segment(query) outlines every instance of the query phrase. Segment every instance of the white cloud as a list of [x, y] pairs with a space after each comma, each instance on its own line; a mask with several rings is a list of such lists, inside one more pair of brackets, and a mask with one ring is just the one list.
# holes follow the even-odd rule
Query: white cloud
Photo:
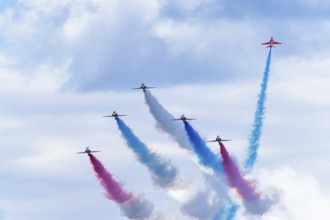
[[[259, 20], [258, 15], [234, 19], [226, 9], [219, 9], [216, 16], [209, 16], [201, 15], [194, 11], [201, 11], [205, 14], [214, 6], [231, 8], [223, 2], [207, 1], [180, 1], [176, 3], [169, 1], [132, 0], [116, 1], [92, 0], [94, 1], [77, 0], [47, 1], [33, 0], [28, 2], [21, 1], [3, 12], [0, 18], [0, 30], [3, 42], [2, 53], [16, 62], [16, 70], [27, 75], [35, 72], [47, 63], [51, 68], [66, 69], [67, 82], [66, 87], [86, 91], [108, 89], [129, 88], [131, 84], [142, 81], [149, 81], [164, 85], [179, 84], [185, 82], [218, 82], [239, 77], [256, 77], [255, 70], [260, 62], [262, 50], [260, 42], [274, 34], [284, 43], [280, 51], [285, 59], [289, 53], [299, 56], [305, 57], [312, 52], [325, 56], [329, 50], [327, 46], [328, 22], [321, 19], [316, 21], [293, 20], [283, 23], [277, 21]], [[173, 14], [163, 12], [171, 9], [177, 9], [189, 14], [180, 19]], [[119, 80], [123, 74], [129, 76], [124, 80]]]
[[[212, 18], [188, 16], [181, 19], [162, 14], [166, 1], [112, 1], [96, 0], [92, 1], [72, 0], [52, 1], [33, 0], [20, 2], [3, 11], [0, 17], [1, 47], [0, 56], [0, 112], [1, 162], [0, 204], [5, 220], [17, 219], [92, 219], [121, 219], [120, 211], [112, 202], [106, 200], [86, 158], [74, 155], [88, 144], [103, 151], [97, 155], [110, 171], [123, 182], [128, 189], [143, 194], [157, 206], [174, 213], [182, 219], [179, 209], [180, 204], [164, 193], [153, 188], [147, 171], [137, 163], [130, 151], [125, 147], [113, 121], [100, 117], [114, 110], [130, 115], [126, 119], [140, 138], [158, 152], [171, 158], [181, 171], [201, 181], [197, 166], [191, 160], [193, 155], [187, 155], [165, 136], [155, 131], [154, 122], [143, 102], [143, 94], [132, 92], [115, 92], [117, 88], [130, 88], [140, 80], [153, 82], [158, 88], [151, 91], [175, 115], [185, 114], [199, 119], [192, 124], [205, 138], [212, 138], [217, 134], [234, 140], [228, 144], [228, 149], [240, 162], [244, 159], [248, 136], [251, 128], [260, 79], [263, 71], [266, 51], [258, 45], [269, 32], [276, 32], [284, 45], [274, 49], [267, 103], [265, 124], [257, 166], [266, 170], [254, 173], [260, 184], [266, 188], [273, 185], [282, 191], [282, 203], [262, 219], [328, 219], [329, 194], [329, 177], [323, 173], [329, 166], [328, 132], [329, 74], [328, 21], [309, 21], [307, 27], [291, 20], [284, 24], [256, 21], [254, 17], [246, 19], [233, 19], [224, 15]], [[180, 10], [192, 11], [202, 6], [203, 1], [180, 1]], [[68, 81], [74, 86], [94, 89], [100, 91], [91, 93], [74, 93], [65, 89]], [[293, 168], [278, 168], [284, 163]], [[172, 87], [161, 88], [164, 83]], [[245, 217], [242, 208], [239, 215]], [[101, 92], [106, 88], [112, 92]], [[217, 152], [217, 147], [210, 146]]]
[[[158, 147], [169, 148], [158, 150], [166, 156], [170, 155], [174, 163], [186, 173], [196, 174], [196, 166], [190, 162], [191, 156], [185, 155], [184, 151], [174, 150], [177, 146], [161, 134], [154, 130], [154, 122], [143, 102], [143, 94], [132, 92], [126, 93], [102, 92], [87, 94], [76, 94], [55, 90], [50, 90], [46, 93], [35, 92], [25, 93], [24, 102], [16, 97], [8, 107], [14, 115], [5, 110], [0, 114], [4, 119], [16, 122], [13, 128], [6, 126], [1, 128], [3, 142], [7, 145], [4, 150], [11, 153], [7, 156], [2, 154], [3, 165], [7, 171], [0, 174], [5, 181], [1, 193], [4, 197], [0, 204], [6, 216], [21, 219], [18, 213], [24, 214], [24, 219], [41, 219], [51, 213], [55, 220], [59, 216], [63, 219], [64, 212], [77, 218], [79, 211], [90, 205], [89, 209], [97, 209], [105, 216], [112, 210], [120, 216], [116, 206], [102, 197], [103, 192], [93, 174], [87, 158], [77, 156], [74, 152], [79, 151], [87, 145], [91, 145], [103, 152], [97, 155], [106, 166], [110, 170], [130, 189], [142, 193], [160, 207], [164, 207], [177, 213], [180, 205], [162, 192], [153, 189], [149, 176], [144, 168], [138, 165], [130, 151], [125, 147], [113, 120], [104, 120], [101, 116], [112, 111], [115, 107], [130, 116], [124, 119], [146, 143], [155, 143], [151, 145], [156, 151]], [[244, 142], [248, 135], [252, 119], [256, 97], [258, 90], [256, 81], [243, 84], [235, 83], [193, 86], [180, 86], [167, 89], [158, 88], [152, 91], [160, 101], [165, 106], [174, 114], [183, 112], [198, 118], [193, 124], [205, 137], [219, 134], [235, 140], [227, 146], [231, 154], [242, 158], [246, 148]], [[284, 160], [282, 154], [287, 158], [294, 158], [306, 145], [303, 141], [296, 146], [290, 146], [298, 149], [294, 151], [281, 144], [282, 151], [274, 151], [272, 142], [278, 143], [276, 135], [283, 136], [290, 132], [290, 125], [284, 123], [290, 120], [290, 115], [280, 114], [281, 130], [277, 135], [271, 132], [278, 125], [273, 123], [274, 111], [283, 96], [275, 88], [281, 88], [287, 95], [291, 87], [306, 83], [303, 77], [283, 82], [278, 81], [276, 75], [280, 73], [274, 68], [271, 78], [265, 125], [265, 129], [258, 161], [258, 167], [279, 167], [283, 160], [289, 162], [296, 168], [301, 162], [290, 159]], [[293, 176], [285, 170], [274, 174], [269, 179], [261, 174], [255, 174], [260, 184], [282, 189], [282, 195], [287, 196], [284, 205], [297, 220], [301, 217], [296, 210], [306, 205], [302, 203], [292, 204], [298, 193], [290, 192], [290, 187], [302, 182], [301, 191], [306, 186], [314, 200], [318, 200], [318, 193], [323, 192], [312, 185], [317, 181], [323, 181], [318, 172], [322, 167], [311, 165], [306, 171], [316, 176], [317, 180], [311, 181], [302, 177], [306, 174], [299, 169]], [[93, 205], [84, 200], [72, 210], [65, 209], [61, 211], [61, 204], [55, 201], [70, 201], [63, 192], [70, 192], [67, 196], [82, 196], [86, 190], [90, 192], [87, 197], [98, 197], [98, 201]], [[264, 219], [285, 219], [287, 216], [280, 206], [271, 213], [266, 215]], [[17, 189], [21, 181], [25, 181], [25, 189], [30, 193], [8, 191], [6, 186], [15, 180], [12, 190]], [[48, 199], [34, 198], [27, 209], [24, 203], [40, 192], [46, 193]], [[286, 108], [289, 109], [295, 105], [294, 100], [304, 97], [309, 91], [307, 90], [302, 93], [296, 93], [294, 98]], [[308, 112], [296, 111], [297, 117], [318, 110], [310, 108]], [[327, 199], [321, 197], [316, 203], [322, 208]], [[316, 164], [320, 162], [319, 157], [310, 158], [309, 164]], [[320, 146], [315, 145], [312, 152], [322, 152]], [[71, 192], [76, 184], [83, 186]], [[306, 210], [306, 216], [316, 207]], [[309, 131], [300, 130], [305, 137]], [[21, 109], [28, 104], [32, 109]], [[318, 120], [308, 126], [317, 126]], [[31, 210], [39, 210], [38, 216]], [[291, 86], [281, 86], [282, 82]], [[131, 174], [139, 172], [139, 176]], [[55, 182], [59, 187], [54, 188]], [[50, 207], [57, 212], [50, 211]], [[316, 92], [310, 95], [317, 96]], [[175, 100], [172, 94], [176, 94]]]
[[281, 199], [280, 204], [272, 211], [260, 219], [276, 219], [280, 220], [287, 219], [301, 220], [316, 219], [325, 220], [330, 218], [330, 212], [328, 208], [330, 204], [330, 198], [322, 192], [317, 182], [312, 176], [296, 172], [296, 171], [288, 167], [284, 167], [274, 170], [269, 170], [263, 169], [257, 173], [258, 176], [263, 185], [272, 186], [281, 192]]

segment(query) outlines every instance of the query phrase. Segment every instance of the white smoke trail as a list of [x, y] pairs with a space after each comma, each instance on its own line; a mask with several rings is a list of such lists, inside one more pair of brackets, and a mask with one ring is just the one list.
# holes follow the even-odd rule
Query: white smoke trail
[[120, 205], [120, 209], [121, 209], [123, 215], [124, 215], [130, 219], [139, 220], [147, 219], [151, 217], [153, 213], [154, 207], [152, 203], [145, 199], [141, 197], [136, 197]]
[[155, 119], [156, 121], [156, 128], [166, 133], [179, 144], [179, 146], [185, 149], [191, 150], [191, 146], [187, 137], [184, 130], [183, 126], [181, 126], [173, 121], [175, 117], [168, 112], [148, 90], [147, 89], [144, 93], [147, 106], [148, 104], [149, 110], [150, 112]]
[[[206, 184], [210, 189], [204, 192], [200, 191], [189, 201], [183, 205], [181, 210], [192, 217], [201, 220], [206, 220], [210, 219], [215, 220], [216, 218], [220, 219], [224, 219], [231, 220], [234, 218], [236, 211], [233, 207], [235, 206], [231, 201], [228, 195], [228, 188], [221, 179], [220, 175], [214, 177], [208, 176], [207, 178], [205, 175], [205, 180]], [[193, 152], [191, 145], [185, 131], [184, 127], [173, 121], [174, 116], [169, 113], [158, 101], [151, 93], [150, 91], [146, 90], [144, 93], [145, 99], [148, 106], [150, 112], [156, 121], [156, 127], [161, 131], [166, 133], [179, 144], [180, 147], [185, 149], [189, 151], [189, 152]], [[207, 204], [205, 208], [200, 208], [202, 203], [202, 199]], [[201, 199], [200, 203], [197, 202]], [[214, 196], [212, 198], [212, 192]]]
[[213, 176], [208, 174], [204, 174], [204, 177], [206, 186], [206, 190], [197, 192], [191, 199], [182, 205], [181, 210], [188, 215], [194, 218], [199, 220], [203, 220], [228, 219], [229, 214], [227, 210], [231, 204], [228, 201], [228, 197], [226, 189], [227, 188], [224, 184], [224, 182], [221, 177]]

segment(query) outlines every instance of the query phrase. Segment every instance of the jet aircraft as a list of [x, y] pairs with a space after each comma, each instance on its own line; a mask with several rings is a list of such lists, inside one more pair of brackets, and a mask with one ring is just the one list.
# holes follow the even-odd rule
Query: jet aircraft
[[136, 88], [131, 88], [134, 89], [142, 89], [144, 93], [147, 89], [155, 88], [157, 87], [150, 87], [146, 86], [143, 82], [140, 87]]
[[263, 43], [261, 44], [264, 45], [268, 45], [267, 48], [271, 48], [276, 47], [273, 45], [282, 44], [281, 42], [276, 42], [272, 36], [270, 40], [270, 41]]
[[112, 115], [102, 116], [105, 117], [112, 117], [116, 118], [122, 116], [128, 116], [126, 115], [120, 115], [115, 111], [113, 111]]
[[172, 120], [180, 120], [184, 121], [189, 120], [197, 120], [193, 118], [187, 118], [183, 113], [180, 118], [174, 119]]
[[99, 152], [101, 151], [92, 151], [88, 148], [90, 147], [86, 147], [85, 151], [83, 152], [77, 152], [77, 154], [82, 154], [87, 153], [88, 155], [92, 153]]
[[223, 141], [231, 141], [231, 139], [224, 139], [220, 138], [219, 134], [216, 138], [217, 139], [206, 141], [207, 142], [218, 142], [219, 143]]

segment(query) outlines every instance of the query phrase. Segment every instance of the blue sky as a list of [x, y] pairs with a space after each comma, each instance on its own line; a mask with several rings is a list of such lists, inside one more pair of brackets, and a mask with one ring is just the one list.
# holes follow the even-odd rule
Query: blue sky
[[9, 7], [10, 7], [16, 4], [17, 1], [15, 0], [4, 0], [0, 2], [0, 10], [2, 11], [8, 8]]
[[[123, 219], [117, 206], [103, 197], [103, 190], [97, 181], [87, 158], [74, 155], [89, 144], [103, 152], [97, 155], [109, 170], [131, 190], [143, 194], [164, 211], [173, 212], [177, 219], [190, 219], [180, 213], [179, 204], [164, 192], [153, 187], [146, 170], [138, 164], [130, 151], [126, 148], [114, 121], [101, 118], [114, 110], [129, 115], [126, 120], [143, 142], [161, 154], [170, 158], [182, 173], [189, 175], [200, 181], [201, 174], [192, 156], [185, 153], [163, 134], [155, 130], [155, 122], [147, 110], [142, 94], [129, 89], [144, 82], [148, 85], [157, 86], [152, 92], [171, 113], [178, 116], [183, 113], [198, 119], [192, 125], [206, 137], [213, 137], [218, 134], [236, 140], [229, 144], [229, 151], [240, 161], [244, 160], [248, 137], [252, 125], [257, 96], [268, 51], [259, 44], [273, 36], [284, 44], [274, 49], [272, 60], [264, 129], [257, 166], [252, 176], [262, 188], [275, 187], [284, 193], [283, 202], [270, 213], [259, 219], [329, 219], [330, 215], [325, 207], [329, 207], [329, 177], [323, 173], [330, 169], [328, 161], [329, 101], [328, 97], [330, 78], [328, 73], [330, 54], [328, 40], [330, 35], [328, 10], [330, 3], [318, 0], [286, 1], [226, 1], [204, 0], [159, 1], [141, 0], [137, 1], [74, 0], [24, 1], [0, 1], [0, 132], [2, 153], [0, 157], [0, 219], [8, 220], [69, 219]], [[246, 214], [241, 209], [238, 219]]]

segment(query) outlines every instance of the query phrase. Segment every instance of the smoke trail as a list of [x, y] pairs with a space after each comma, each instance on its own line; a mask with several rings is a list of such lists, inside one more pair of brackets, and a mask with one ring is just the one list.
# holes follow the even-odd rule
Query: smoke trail
[[260, 194], [256, 190], [254, 185], [242, 176], [237, 166], [231, 158], [224, 145], [220, 141], [220, 152], [223, 159], [222, 162], [230, 187], [236, 189], [238, 193], [242, 198], [244, 202], [244, 205], [250, 213], [255, 214], [261, 215], [269, 210], [275, 201], [270, 197], [266, 197], [262, 198]]
[[[217, 184], [210, 184], [210, 178], [205, 177], [205, 181], [208, 189], [207, 191], [201, 191], [197, 192], [193, 198], [182, 206], [181, 210], [190, 216], [197, 219], [204, 220], [217, 220], [222, 219], [229, 220], [233, 220], [238, 209], [236, 205], [232, 203], [229, 197], [227, 192], [228, 188], [224, 184], [221, 178], [218, 176], [213, 178], [213, 182]], [[150, 91], [146, 90], [144, 93], [146, 103], [148, 106], [150, 112], [156, 121], [156, 127], [161, 131], [166, 133], [178, 143], [180, 147], [189, 151], [192, 152], [193, 150], [191, 143], [187, 137], [185, 129], [177, 123], [174, 123], [172, 119], [176, 118], [168, 112], [158, 101], [151, 93]], [[215, 198], [212, 198], [212, 195], [216, 194]], [[206, 206], [202, 206], [203, 203]], [[220, 166], [222, 164], [219, 162]]]
[[266, 94], [267, 88], [270, 69], [271, 57], [271, 48], [270, 48], [267, 60], [263, 78], [257, 104], [257, 108], [255, 114], [254, 122], [252, 131], [250, 135], [249, 141], [248, 156], [245, 162], [245, 167], [248, 171], [252, 170], [257, 158], [257, 150], [258, 152], [260, 138], [262, 133], [263, 121], [265, 109]]
[[[221, 202], [219, 205], [219, 201], [215, 198], [211, 196], [211, 190], [206, 190], [205, 192], [201, 191], [197, 193], [196, 194], [191, 200], [187, 202], [181, 207], [181, 211], [188, 214], [196, 219], [205, 219], [209, 220], [214, 219], [220, 219], [223, 215], [223, 208], [218, 209], [224, 205]], [[216, 218], [213, 217], [216, 216]]]
[[[200, 164], [206, 167], [210, 168], [216, 173], [222, 175], [224, 171], [222, 165], [220, 158], [211, 151], [207, 146], [205, 142], [201, 137], [197, 131], [193, 129], [191, 125], [187, 121], [183, 121], [186, 132], [192, 146], [192, 148], [197, 156]], [[223, 181], [219, 179], [221, 177], [215, 177], [212, 181], [211, 188], [215, 189], [218, 197], [220, 195], [227, 200], [227, 205], [222, 202], [222, 207], [219, 211], [218, 207], [218, 212], [214, 214], [213, 220], [217, 220], [221, 219], [232, 220], [235, 216], [238, 209], [238, 206], [231, 201], [227, 193], [222, 191], [228, 189], [223, 183]]]
[[173, 120], [175, 117], [168, 112], [158, 101], [151, 93], [150, 91], [146, 90], [144, 93], [146, 104], [148, 105], [149, 109], [150, 112], [155, 119], [156, 121], [156, 127], [160, 130], [170, 135], [170, 137], [174, 139], [182, 148], [190, 150], [192, 148], [191, 147], [183, 129], [182, 126], [179, 126], [178, 123], [174, 123]]
[[99, 160], [92, 154], [88, 154], [92, 165], [98, 179], [103, 187], [106, 191], [106, 197], [120, 205], [122, 212], [125, 216], [131, 219], [144, 219], [149, 217], [153, 212], [153, 204], [141, 197], [137, 197], [123, 189], [122, 184], [116, 181]]
[[119, 204], [123, 203], [129, 200], [133, 197], [131, 193], [126, 192], [122, 187], [122, 185], [115, 180], [114, 180], [112, 176], [104, 167], [100, 161], [95, 158], [92, 154], [88, 154], [94, 170], [98, 179], [103, 187], [106, 191], [106, 197], [114, 201]]
[[177, 178], [177, 174], [178, 174], [177, 170], [174, 166], [170, 164], [170, 161], [165, 160], [161, 158], [156, 154], [152, 152], [147, 146], [138, 139], [132, 131], [120, 118], [116, 117], [116, 120], [118, 127], [126, 141], [128, 146], [133, 150], [139, 161], [143, 164], [148, 167], [151, 172], [154, 183], [159, 186], [163, 188], [172, 187], [174, 186]]
[[197, 192], [194, 196], [181, 207], [181, 211], [196, 219], [205, 220], [232, 220], [232, 218], [229, 218], [232, 204], [229, 200], [227, 192], [228, 192], [228, 188], [224, 185], [224, 181], [218, 176], [211, 175], [205, 173], [204, 176], [206, 186], [206, 190]]
[[[226, 220], [234, 220], [234, 219], [239, 208], [239, 206], [235, 204], [232, 204], [229, 209], [228, 208]], [[216, 219], [218, 220], [222, 219], [220, 218]], [[216, 220], [215, 218], [214, 220]]]
[[130, 219], [142, 220], [143, 219], [150, 219], [151, 215], [152, 217], [154, 213], [153, 212], [154, 208], [152, 203], [141, 197], [134, 197], [134, 198], [120, 205], [120, 208], [123, 214]]
[[191, 125], [186, 121], [184, 121], [184, 126], [187, 134], [191, 143], [193, 149], [198, 158], [200, 164], [204, 165], [203, 166], [211, 168], [214, 172], [219, 174], [223, 174], [223, 168], [221, 164], [221, 159], [216, 155], [206, 146], [205, 142], [200, 136], [197, 131], [193, 129]]

